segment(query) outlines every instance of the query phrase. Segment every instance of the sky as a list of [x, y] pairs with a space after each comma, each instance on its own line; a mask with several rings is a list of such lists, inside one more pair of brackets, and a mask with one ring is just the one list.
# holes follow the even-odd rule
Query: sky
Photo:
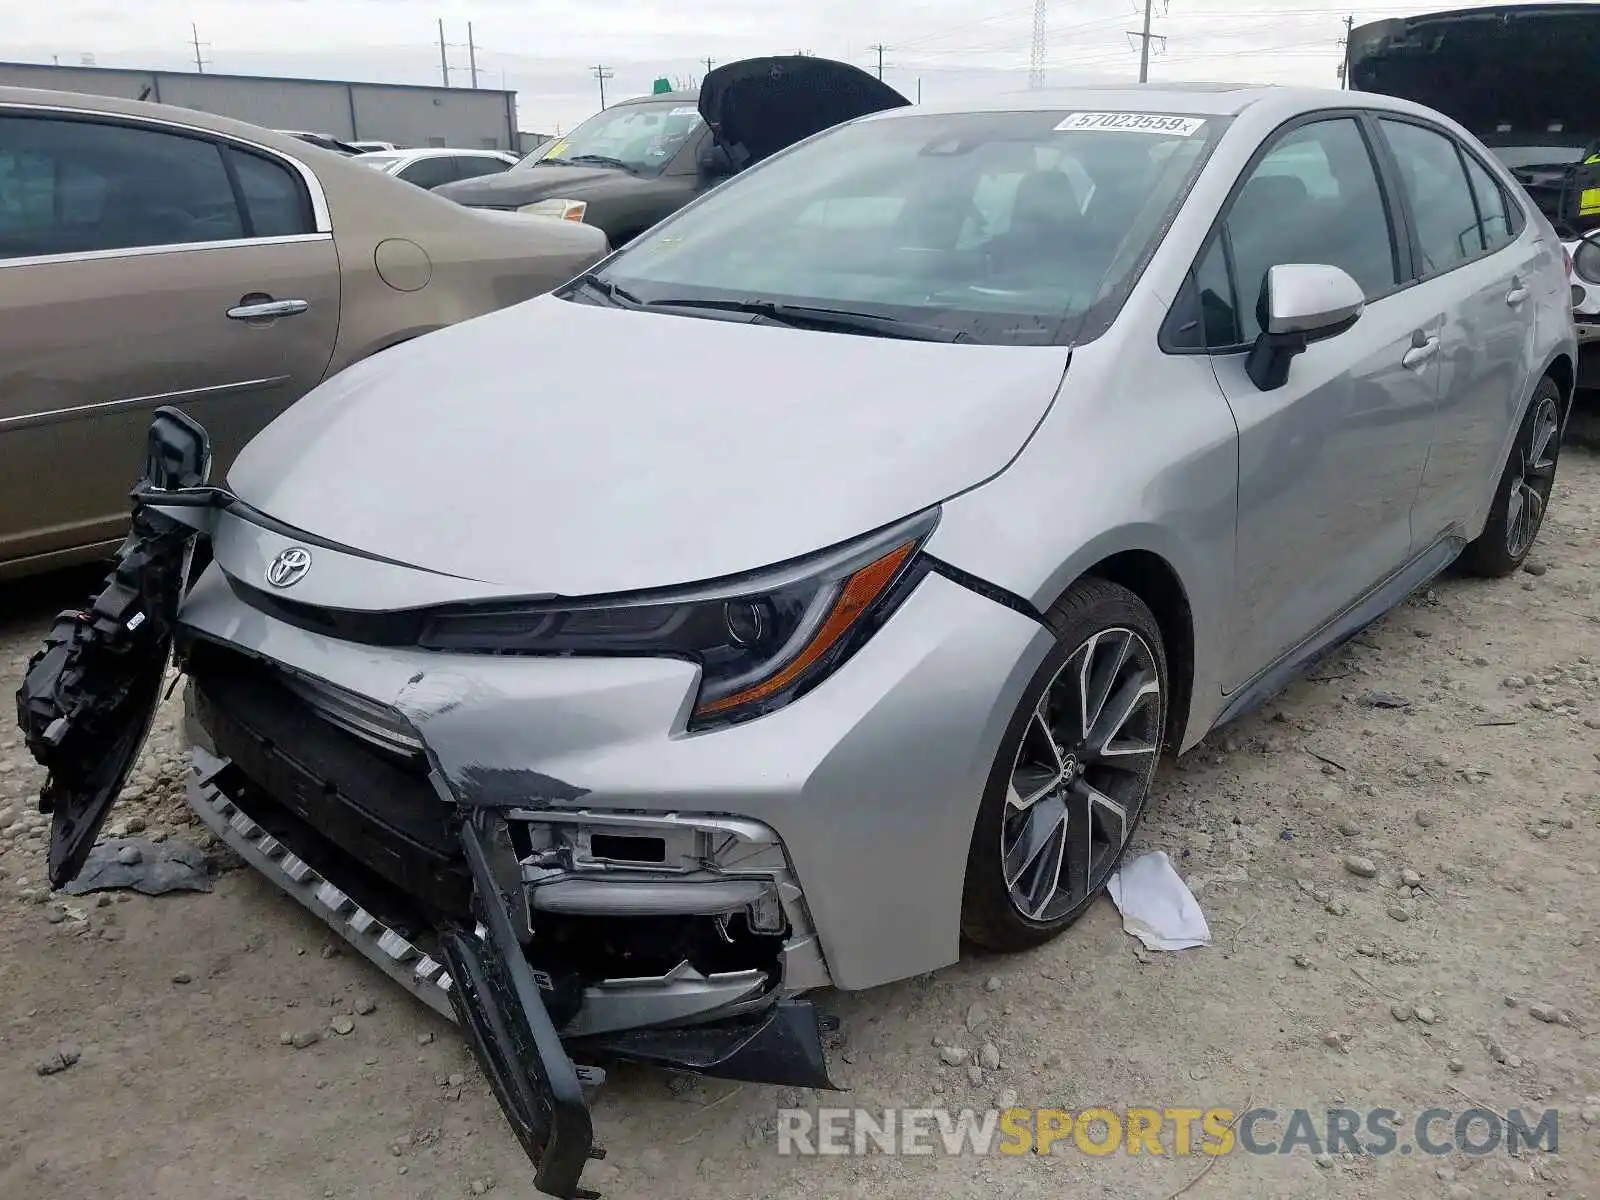
[[[241, 0], [146, 0], [135, 6], [101, 0], [10, 5], [0, 38], [0, 60], [76, 64], [174, 70], [195, 70], [194, 26], [206, 71], [414, 83], [442, 82], [438, 20], [443, 19], [450, 84], [470, 87], [468, 23], [472, 25], [479, 86], [515, 90], [521, 129], [551, 133], [566, 131], [600, 107], [596, 66], [605, 67], [607, 101], [648, 92], [658, 75], [693, 85], [712, 62], [800, 50], [877, 69], [881, 42], [884, 80], [912, 99], [955, 101], [1027, 87], [1034, 11], [1032, 0], [994, 0], [986, 7], [963, 0], [591, 0]], [[1436, 5], [1370, 4], [1342, 8], [1326, 0], [1153, 0], [1150, 80], [1220, 80], [1336, 86], [1346, 16], [1361, 22], [1442, 8], [1478, 6], [1491, 0], [1442, 0]], [[1045, 82], [1057, 85], [1136, 81], [1144, 0], [1047, 0]]]

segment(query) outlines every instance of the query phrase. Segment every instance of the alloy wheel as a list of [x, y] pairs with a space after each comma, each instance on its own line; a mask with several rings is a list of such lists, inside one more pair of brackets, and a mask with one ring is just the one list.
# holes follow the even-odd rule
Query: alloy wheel
[[1155, 656], [1146, 640], [1130, 628], [1110, 628], [1093, 634], [1071, 654], [1046, 687], [1027, 723], [1012, 771], [1001, 832], [1002, 875], [1013, 905], [1024, 918], [1045, 924], [1071, 910], [1104, 885], [1132, 831], [1154, 775], [1161, 742], [1163, 703]]
[[1559, 410], [1555, 399], [1546, 396], [1541, 398], [1531, 423], [1528, 443], [1520, 451], [1519, 473], [1510, 491], [1507, 503], [1506, 534], [1506, 552], [1513, 559], [1520, 559], [1531, 547], [1539, 531], [1553, 485], [1555, 470], [1555, 453], [1559, 431]]

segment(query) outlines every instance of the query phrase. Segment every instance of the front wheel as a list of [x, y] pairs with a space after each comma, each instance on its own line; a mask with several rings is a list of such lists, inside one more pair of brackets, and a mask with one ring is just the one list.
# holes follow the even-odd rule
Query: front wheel
[[1159, 628], [1148, 606], [1134, 592], [1108, 581], [1090, 578], [1075, 584], [1047, 615], [1058, 641], [1031, 682], [1004, 736], [980, 807], [969, 852], [961, 928], [968, 940], [994, 951], [1022, 950], [1052, 939], [1084, 914], [1117, 868], [1145, 806], [1162, 744], [1166, 718], [1167, 666]]
[[1463, 550], [1458, 563], [1467, 574], [1490, 578], [1505, 576], [1515, 571], [1527, 557], [1539, 533], [1554, 484], [1560, 445], [1562, 392], [1548, 376], [1539, 382], [1499, 482], [1487, 523], [1480, 535]]

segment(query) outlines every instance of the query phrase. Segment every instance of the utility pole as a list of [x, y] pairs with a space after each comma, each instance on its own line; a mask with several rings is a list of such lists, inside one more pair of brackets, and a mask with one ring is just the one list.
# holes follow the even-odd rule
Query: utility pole
[[1148, 71], [1151, 43], [1156, 40], [1165, 43], [1165, 36], [1151, 33], [1152, 13], [1154, 0], [1144, 0], [1143, 31], [1137, 34], [1129, 30], [1129, 36], [1140, 40], [1140, 60], [1139, 83], [1148, 82]]
[[715, 64], [715, 60], [709, 56], [700, 61], [704, 63], [708, 75]]
[[922, 102], [922, 81], [921, 77], [918, 77], [916, 83], [916, 102], [919, 106]]
[[478, 73], [475, 56], [475, 45], [472, 24], [469, 20], [467, 24], [469, 59], [469, 70], [472, 89], [478, 89]]
[[867, 49], [876, 51], [877, 55], [877, 77], [880, 81], [883, 79], [884, 61], [884, 55], [886, 48], [882, 43], [870, 45]]
[[193, 48], [196, 69], [197, 73], [204, 73], [204, 61], [201, 48], [202, 44], [198, 36], [197, 26], [192, 23], [191, 28], [192, 36], [190, 44]]
[[438, 18], [440, 61], [443, 86], [447, 88], [451, 85], [449, 76], [450, 70], [448, 62], [443, 18]]
[[593, 74], [599, 83], [600, 97], [600, 106], [603, 111], [606, 107], [605, 86], [606, 80], [614, 77], [614, 71], [602, 65], [597, 65], [591, 69]]
[[1353, 15], [1348, 15], [1344, 20], [1347, 35], [1340, 41], [1344, 51], [1339, 69], [1339, 74], [1341, 89], [1349, 89], [1350, 59], [1351, 50], [1350, 43], [1354, 19]]

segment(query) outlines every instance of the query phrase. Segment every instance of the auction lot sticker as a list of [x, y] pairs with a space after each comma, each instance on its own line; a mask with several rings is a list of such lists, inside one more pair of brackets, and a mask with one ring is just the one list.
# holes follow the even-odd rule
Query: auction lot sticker
[[1135, 132], [1190, 137], [1204, 126], [1205, 118], [1131, 112], [1076, 112], [1070, 114], [1055, 127], [1056, 131], [1091, 130], [1104, 131]]

